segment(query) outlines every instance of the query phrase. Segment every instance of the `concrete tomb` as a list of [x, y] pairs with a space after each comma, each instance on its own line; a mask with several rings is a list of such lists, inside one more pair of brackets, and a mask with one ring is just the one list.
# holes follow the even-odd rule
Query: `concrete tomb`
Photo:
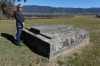
[[70, 50], [72, 50], [72, 49], [83, 45], [89, 43], [89, 31], [87, 31], [83, 29], [77, 28], [73, 28], [73, 26], [71, 25], [65, 25], [62, 24], [58, 25], [52, 25], [38, 26], [28, 27], [23, 29], [23, 32], [24, 36], [23, 36], [25, 41], [26, 41], [31, 45], [37, 48], [39, 51], [48, 56], [49, 60], [50, 60], [57, 57], [57, 56], [67, 52]]

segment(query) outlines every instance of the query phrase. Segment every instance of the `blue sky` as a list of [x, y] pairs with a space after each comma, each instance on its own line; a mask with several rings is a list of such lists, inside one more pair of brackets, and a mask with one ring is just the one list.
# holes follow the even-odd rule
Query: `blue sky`
[[20, 2], [16, 2], [16, 5], [20, 3], [20, 4], [25, 5], [36, 5], [45, 6], [58, 7], [68, 7], [81, 8], [87, 8], [96, 7], [100, 7], [100, 0], [27, 0], [26, 4], [24, 1], [23, 3], [23, 0]]

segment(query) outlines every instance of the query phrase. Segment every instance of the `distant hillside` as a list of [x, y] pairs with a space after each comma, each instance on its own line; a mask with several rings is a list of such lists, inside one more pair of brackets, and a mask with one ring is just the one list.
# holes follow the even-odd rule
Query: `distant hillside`
[[30, 5], [25, 5], [23, 11], [25, 13], [75, 13], [73, 14], [80, 13], [100, 13], [100, 8], [89, 8], [85, 9], [81, 8], [59, 8], [46, 6], [42, 6]]

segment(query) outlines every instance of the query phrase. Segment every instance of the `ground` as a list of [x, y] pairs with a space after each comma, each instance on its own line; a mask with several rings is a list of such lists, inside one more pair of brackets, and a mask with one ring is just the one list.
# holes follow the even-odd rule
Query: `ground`
[[100, 66], [100, 20], [99, 18], [95, 18], [95, 16], [86, 15], [84, 16], [78, 15], [77, 17], [67, 18], [62, 18], [46, 19], [32, 19], [26, 20], [26, 25], [25, 27], [35, 26], [39, 25], [56, 24], [70, 24], [74, 26], [76, 28], [80, 28], [90, 31], [90, 43], [85, 45], [85, 46], [77, 48], [79, 49], [74, 49], [74, 50], [70, 52], [59, 56], [55, 59], [51, 60], [53, 61], [48, 61], [48, 59], [40, 55], [35, 53], [34, 51], [30, 50], [30, 48], [25, 45], [23, 47], [19, 47], [14, 44], [13, 45], [13, 41], [16, 35], [16, 27], [15, 22], [16, 24], [15, 20], [0, 20], [0, 35], [1, 33], [0, 38], [0, 66]]

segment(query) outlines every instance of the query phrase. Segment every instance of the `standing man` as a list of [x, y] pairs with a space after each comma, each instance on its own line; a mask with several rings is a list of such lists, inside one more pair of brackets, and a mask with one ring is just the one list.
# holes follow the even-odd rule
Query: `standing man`
[[25, 24], [24, 21], [25, 23], [23, 16], [21, 12], [23, 8], [21, 4], [20, 3], [17, 7], [17, 11], [16, 9], [15, 14], [16, 23], [17, 33], [16, 38], [18, 47], [19, 46], [24, 46], [20, 44], [20, 41], [22, 40], [20, 40], [22, 32], [22, 30]]

